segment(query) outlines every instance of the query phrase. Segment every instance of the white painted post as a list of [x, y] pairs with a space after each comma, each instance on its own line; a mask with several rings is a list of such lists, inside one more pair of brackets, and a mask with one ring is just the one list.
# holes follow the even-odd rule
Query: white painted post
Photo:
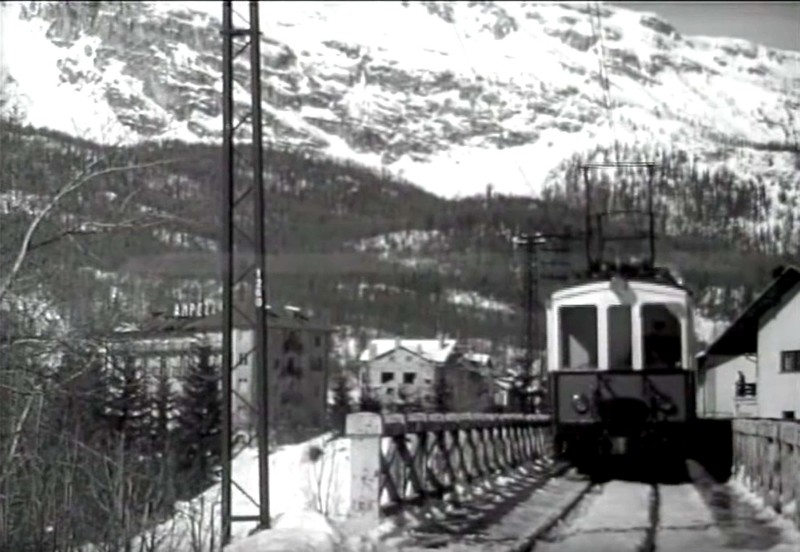
[[346, 434], [351, 444], [350, 465], [350, 503], [348, 515], [351, 519], [364, 523], [366, 527], [373, 528], [377, 526], [379, 519], [379, 508], [381, 439], [383, 428], [382, 415], [374, 413], [362, 412], [348, 415], [346, 421]]

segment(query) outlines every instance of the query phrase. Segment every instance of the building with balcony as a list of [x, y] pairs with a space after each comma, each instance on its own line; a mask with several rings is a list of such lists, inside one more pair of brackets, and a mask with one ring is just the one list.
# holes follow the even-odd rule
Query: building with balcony
[[[326, 410], [326, 394], [331, 354], [332, 328], [322, 320], [314, 319], [292, 306], [281, 310], [268, 308], [267, 325], [267, 366], [270, 371], [269, 415], [272, 427], [318, 427], [324, 422]], [[198, 348], [207, 347], [212, 362], [222, 370], [222, 313], [201, 305], [177, 305], [174, 312], [153, 317], [139, 328], [114, 332], [104, 338], [107, 359], [111, 362], [123, 356], [133, 361], [151, 383], [158, 374], [167, 376], [175, 391], [180, 392], [182, 378], [195, 360]], [[253, 425], [251, 405], [256, 405], [254, 373], [254, 333], [252, 319], [254, 306], [250, 304], [234, 309], [232, 390], [233, 430], [251, 430]]]
[[712, 417], [753, 417], [791, 419], [800, 419], [800, 269], [792, 266], [775, 270], [772, 282], [700, 356], [698, 366], [698, 393], [697, 402], [700, 415]]

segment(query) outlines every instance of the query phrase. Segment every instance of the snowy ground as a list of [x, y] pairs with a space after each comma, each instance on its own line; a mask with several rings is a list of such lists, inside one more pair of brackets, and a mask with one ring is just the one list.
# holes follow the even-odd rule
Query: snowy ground
[[[303, 443], [282, 447], [270, 456], [270, 501], [273, 529], [247, 537], [255, 523], [234, 523], [232, 544], [227, 552], [390, 552], [430, 549], [470, 552], [511, 549], [551, 524], [557, 515], [581, 496], [588, 482], [568, 476], [555, 478], [542, 487], [538, 482], [551, 465], [532, 465], [498, 478], [465, 494], [459, 505], [434, 504], [385, 521], [378, 527], [361, 527], [345, 518], [349, 495], [349, 440], [323, 435]], [[800, 549], [800, 532], [787, 517], [774, 514], [738, 475], [725, 485], [715, 484], [701, 473], [693, 484], [659, 485], [657, 527], [653, 532], [652, 486], [641, 483], [612, 480], [583, 499], [568, 521], [537, 543], [537, 550], [546, 552], [568, 550], [637, 550], [647, 538], [654, 538], [659, 550], [767, 550], [771, 552], [788, 552]], [[179, 504], [175, 516], [133, 540], [134, 550], [153, 545], [155, 551], [196, 552], [219, 550], [220, 520], [220, 485], [216, 485], [191, 501]], [[255, 448], [246, 448], [234, 458], [233, 478], [247, 493], [258, 496], [258, 457]], [[257, 508], [241, 490], [233, 489], [233, 515], [257, 514]]]
[[800, 532], [789, 521], [778, 516], [745, 487], [741, 479], [734, 478], [724, 485], [713, 481], [698, 463], [689, 461], [690, 483], [650, 485], [646, 483], [614, 480], [600, 486], [583, 501], [570, 521], [551, 533], [536, 546], [537, 552], [558, 552], [648, 550], [654, 548], [660, 551], [679, 552], [690, 550], [717, 552], [732, 550], [786, 552], [800, 550]]
[[[270, 515], [283, 527], [300, 524], [319, 523], [307, 520], [319, 519], [312, 513], [319, 512], [335, 519], [343, 517], [348, 498], [349, 441], [345, 439], [331, 440], [331, 435], [324, 435], [300, 444], [281, 447], [270, 456]], [[153, 539], [160, 545], [158, 549], [172, 552], [194, 552], [218, 550], [220, 530], [220, 499], [221, 485], [217, 484], [191, 501], [179, 504], [174, 517], [133, 540], [134, 549], [138, 549], [141, 542]], [[233, 480], [254, 498], [258, 498], [258, 456], [256, 448], [245, 448], [235, 458], [233, 464]], [[234, 488], [232, 495], [233, 515], [252, 515], [258, 513], [258, 509], [242, 491]], [[255, 523], [239, 522], [232, 525], [233, 542], [243, 539], [255, 527]]]

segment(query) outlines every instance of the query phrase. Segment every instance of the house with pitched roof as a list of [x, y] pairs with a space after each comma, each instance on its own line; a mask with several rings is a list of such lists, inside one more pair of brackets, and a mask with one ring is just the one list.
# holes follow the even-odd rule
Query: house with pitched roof
[[446, 398], [447, 409], [454, 411], [483, 411], [491, 405], [492, 399], [490, 374], [491, 360], [464, 350], [457, 340], [441, 337], [437, 339], [372, 339], [359, 357], [360, 365], [359, 378], [362, 392], [379, 400], [381, 404], [390, 409], [405, 405], [422, 409], [431, 408], [437, 400], [437, 393], [442, 393]]
[[698, 356], [698, 414], [708, 417], [754, 417], [784, 419], [800, 419], [800, 269], [794, 266], [780, 268], [775, 271], [773, 280], [761, 294]]

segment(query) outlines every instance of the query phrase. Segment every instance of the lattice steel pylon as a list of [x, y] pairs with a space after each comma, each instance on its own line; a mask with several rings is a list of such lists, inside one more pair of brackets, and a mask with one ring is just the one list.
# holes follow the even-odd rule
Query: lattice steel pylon
[[[257, 522], [261, 528], [269, 528], [268, 395], [266, 300], [266, 266], [265, 257], [263, 153], [260, 65], [260, 39], [258, 2], [250, 1], [248, 28], [234, 28], [232, 19], [233, 11], [232, 1], [224, 1], [222, 22], [223, 132], [222, 158], [223, 162], [221, 236], [220, 253], [223, 289], [222, 350], [222, 434], [221, 460], [222, 468], [221, 538], [223, 546], [230, 541], [233, 522]], [[259, 491], [257, 500], [233, 478], [232, 468], [234, 397], [247, 409], [250, 428], [254, 426], [258, 445], [259, 467]], [[250, 111], [234, 122], [235, 59], [249, 48]], [[236, 149], [237, 132], [248, 118], [252, 123], [251, 152], [248, 168], [252, 170], [252, 178], [249, 182], [244, 176], [248, 172], [236, 169], [242, 153]], [[250, 397], [242, 396], [233, 386], [233, 372], [242, 368], [253, 355]], [[258, 515], [233, 512], [232, 492], [235, 487], [258, 508]], [[253, 331], [252, 347], [247, 351], [236, 350], [244, 340], [234, 340], [235, 317]], [[234, 296], [246, 296], [251, 293], [253, 309], [239, 302]], [[245, 43], [234, 50], [237, 39], [245, 39]]]

